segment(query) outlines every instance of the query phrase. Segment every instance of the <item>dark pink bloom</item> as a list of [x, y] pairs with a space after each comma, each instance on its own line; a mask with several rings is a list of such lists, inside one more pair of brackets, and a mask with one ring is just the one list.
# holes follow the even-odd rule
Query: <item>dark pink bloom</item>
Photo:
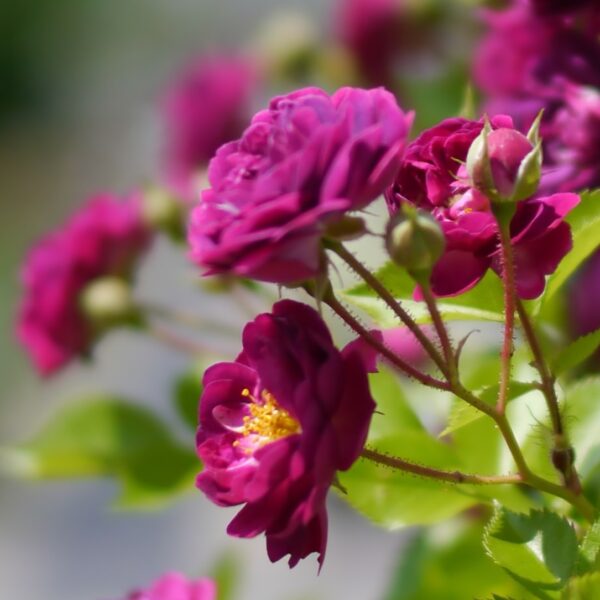
[[229, 535], [246, 538], [265, 533], [269, 558], [274, 562], [289, 554], [290, 567], [313, 552], [319, 553], [319, 564], [324, 560], [327, 538], [326, 496], [338, 470], [347, 470], [358, 457], [365, 442], [374, 405], [361, 355], [355, 351], [340, 352], [334, 347], [328, 328], [314, 309], [295, 301], [283, 300], [274, 305], [272, 314], [262, 314], [246, 326], [243, 333], [243, 350], [235, 362], [216, 364], [207, 370], [203, 378], [204, 390], [200, 403], [200, 425], [197, 436], [198, 453], [204, 464], [204, 470], [197, 479], [198, 487], [216, 504], [224, 506], [244, 505], [228, 526]]
[[574, 336], [581, 336], [600, 328], [600, 287], [600, 251], [596, 251], [579, 271], [572, 281], [568, 296], [568, 314]]
[[[486, 196], [469, 185], [464, 164], [470, 145], [484, 127], [481, 122], [456, 118], [446, 120], [424, 132], [408, 147], [395, 183], [385, 194], [390, 212], [396, 212], [404, 201], [431, 213], [438, 221], [446, 237], [446, 251], [434, 267], [431, 279], [432, 289], [439, 296], [455, 295], [464, 292], [478, 283], [490, 267], [500, 274], [501, 270], [496, 222]], [[536, 298], [544, 289], [546, 275], [552, 273], [562, 258], [571, 248], [570, 228], [563, 218], [579, 201], [578, 195], [570, 194], [556, 194], [548, 197], [531, 198], [519, 203], [511, 224], [511, 232], [514, 249], [518, 295], [523, 298]], [[492, 128], [512, 128], [510, 117], [496, 116], [492, 121]]]
[[131, 593], [122, 600], [217, 600], [217, 592], [215, 583], [211, 580], [206, 578], [193, 581], [189, 580], [182, 575], [174, 572], [165, 574], [149, 587], [145, 590], [138, 590]]
[[100, 277], [110, 275], [129, 277], [136, 260], [148, 245], [150, 233], [141, 220], [140, 198], [135, 194], [121, 203], [116, 197], [107, 194], [93, 197], [60, 229], [49, 234], [34, 246], [27, 255], [21, 274], [24, 295], [20, 306], [16, 333], [42, 375], [50, 375], [78, 355], [85, 354], [90, 348], [94, 335], [79, 307], [80, 294], [87, 284]]
[[393, 66], [399, 52], [403, 36], [401, 28], [402, 12], [403, 14], [402, 0], [340, 0], [336, 22], [338, 29], [338, 34], [343, 44], [347, 47], [354, 58], [361, 73], [370, 85], [383, 85], [390, 87], [393, 83]]
[[184, 71], [168, 92], [164, 107], [167, 144], [165, 151], [166, 175], [168, 184], [186, 198], [193, 198], [195, 188], [194, 179], [202, 167], [206, 166], [219, 146], [239, 136], [249, 115], [251, 98], [257, 86], [258, 76], [256, 65], [246, 59], [223, 56], [210, 56], [201, 58]]
[[241, 139], [221, 147], [209, 167], [210, 189], [203, 192], [201, 203], [193, 210], [188, 237], [193, 259], [211, 274], [231, 272], [244, 277], [284, 284], [300, 282], [316, 276], [322, 267], [320, 240], [327, 226], [338, 220], [348, 211], [362, 209], [377, 197], [392, 181], [399, 165], [412, 117], [401, 110], [390, 93], [382, 89], [365, 90], [344, 87], [331, 96], [318, 88], [306, 88], [272, 100], [268, 109], [257, 113]]

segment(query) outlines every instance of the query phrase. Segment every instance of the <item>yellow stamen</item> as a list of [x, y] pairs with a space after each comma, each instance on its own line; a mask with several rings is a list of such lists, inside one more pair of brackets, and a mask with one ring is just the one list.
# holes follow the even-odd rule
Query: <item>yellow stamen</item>
[[240, 432], [244, 437], [252, 435], [259, 438], [258, 445], [261, 446], [281, 438], [301, 432], [300, 425], [287, 411], [279, 406], [274, 396], [266, 390], [262, 391], [260, 401], [253, 397], [249, 389], [242, 389], [241, 395], [253, 401], [247, 405], [251, 415], [243, 417], [243, 425]]

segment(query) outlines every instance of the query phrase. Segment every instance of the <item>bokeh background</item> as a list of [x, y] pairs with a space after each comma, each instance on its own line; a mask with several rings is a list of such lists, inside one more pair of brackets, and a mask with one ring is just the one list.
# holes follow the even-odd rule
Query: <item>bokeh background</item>
[[[159, 161], [161, 130], [158, 102], [174, 73], [193, 56], [214, 48], [254, 47], [265, 21], [289, 10], [307, 17], [317, 39], [325, 39], [333, 29], [334, 0], [4, 0], [0, 5], [0, 323], [0, 446], [10, 446], [32, 435], [62, 405], [83, 394], [105, 389], [154, 407], [189, 443], [191, 434], [177, 423], [167, 403], [174, 378], [187, 368], [187, 359], [131, 333], [118, 333], [98, 345], [95, 364], [71, 367], [52, 380], [39, 380], [14, 340], [13, 321], [18, 294], [18, 269], [24, 252], [36, 238], [60, 223], [84, 199], [98, 190], [124, 192], [153, 178]], [[113, 482], [99, 480], [39, 483], [0, 478], [0, 596], [17, 600], [108, 600], [173, 568], [189, 575], [207, 574], [219, 557], [232, 551], [240, 563], [240, 600], [318, 599], [381, 600], [407, 535], [391, 534], [374, 528], [332, 496], [330, 534], [326, 566], [318, 577], [316, 560], [306, 560], [291, 572], [284, 561], [272, 566], [265, 555], [263, 538], [237, 542], [226, 537], [224, 530], [233, 513], [213, 506], [198, 493], [192, 492], [160, 512], [122, 512], [109, 509], [116, 490]], [[433, 53], [412, 56], [408, 69], [419, 83], [406, 89], [409, 104], [420, 102], [420, 125], [458, 110], [464, 89], [461, 64], [452, 58], [466, 54], [472, 30], [464, 27], [455, 31], [450, 20], [449, 29], [436, 37]], [[140, 290], [146, 297], [180, 302], [206, 314], [223, 315], [233, 308], [221, 299], [205, 295], [199, 307], [197, 294], [185, 294], [195, 272], [168, 242], [160, 242], [140, 276]]]

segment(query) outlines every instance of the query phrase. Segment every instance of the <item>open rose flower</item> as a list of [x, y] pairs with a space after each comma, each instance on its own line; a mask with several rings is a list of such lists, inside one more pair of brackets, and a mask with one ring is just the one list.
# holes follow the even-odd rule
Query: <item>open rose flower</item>
[[249, 105], [258, 81], [257, 65], [246, 59], [226, 56], [206, 56], [190, 65], [172, 85], [168, 92], [164, 105], [164, 115], [167, 143], [165, 150], [165, 160], [166, 180], [170, 187], [185, 198], [194, 198], [195, 180], [200, 170], [205, 167], [219, 146], [239, 136], [249, 115]]
[[246, 538], [265, 533], [269, 558], [274, 562], [289, 554], [292, 568], [301, 559], [314, 552], [319, 553], [319, 564], [324, 560], [327, 538], [326, 495], [335, 478], [336, 471], [348, 469], [358, 457], [364, 445], [374, 405], [370, 392], [362, 355], [356, 351], [339, 352], [334, 346], [328, 328], [314, 309], [295, 301], [283, 300], [274, 305], [272, 314], [261, 314], [244, 328], [243, 350], [235, 362], [216, 364], [206, 371], [203, 382], [204, 390], [200, 403], [200, 424], [197, 436], [198, 453], [204, 464], [204, 471], [198, 476], [197, 485], [215, 504], [225, 506], [244, 505], [228, 526], [229, 535]]
[[[491, 211], [488, 198], [470, 185], [464, 164], [470, 145], [483, 128], [483, 122], [455, 118], [444, 121], [423, 133], [408, 147], [395, 183], [385, 194], [390, 212], [394, 213], [406, 202], [431, 213], [438, 221], [446, 237], [446, 251], [433, 268], [431, 283], [434, 293], [439, 296], [449, 296], [461, 293], [476, 285], [490, 267], [500, 275], [502, 271], [496, 220]], [[578, 195], [565, 193], [544, 197], [533, 197], [518, 203], [516, 212], [511, 222], [511, 233], [515, 262], [517, 293], [521, 298], [535, 298], [541, 294], [545, 285], [545, 275], [551, 274], [571, 247], [570, 228], [563, 218], [579, 201]], [[492, 128], [512, 128], [511, 118], [497, 115], [492, 121]]]
[[136, 194], [121, 202], [112, 195], [100, 195], [91, 199], [60, 229], [47, 235], [32, 248], [26, 258], [21, 274], [24, 296], [20, 304], [16, 335], [27, 350], [40, 373], [44, 375], [52, 374], [72, 359], [87, 352], [94, 340], [94, 332], [81, 310], [81, 294], [88, 284], [101, 277], [110, 276], [129, 278], [136, 260], [148, 245], [150, 234], [141, 217], [140, 199]]
[[362, 209], [381, 194], [392, 181], [399, 165], [412, 117], [401, 110], [390, 93], [382, 89], [365, 90], [344, 87], [331, 96], [318, 88], [306, 88], [272, 100], [268, 109], [257, 113], [240, 140], [222, 146], [209, 165], [210, 189], [203, 192], [201, 203], [193, 210], [188, 237], [194, 260], [206, 269], [208, 274], [231, 273], [250, 278], [284, 284], [296, 283], [315, 277], [321, 270], [321, 239], [328, 225], [337, 221], [348, 211]]
[[144, 590], [136, 590], [127, 596], [122, 600], [216, 600], [217, 596], [216, 585], [212, 580], [206, 578], [193, 581], [189, 580], [179, 573], [167, 573], [160, 578], [148, 588]]

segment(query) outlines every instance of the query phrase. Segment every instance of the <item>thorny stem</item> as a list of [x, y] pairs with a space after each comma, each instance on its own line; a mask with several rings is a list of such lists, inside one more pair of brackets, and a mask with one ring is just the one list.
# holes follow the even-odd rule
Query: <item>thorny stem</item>
[[375, 336], [360, 324], [353, 316], [337, 299], [330, 289], [323, 298], [323, 302], [330, 306], [335, 313], [361, 337], [383, 356], [389, 360], [393, 365], [405, 374], [417, 380], [426, 386], [447, 391], [450, 389], [448, 383], [436, 379], [420, 371], [405, 361], [387, 347]]
[[576, 494], [581, 493], [581, 484], [577, 473], [572, 461], [574, 454], [563, 425], [554, 383], [554, 378], [544, 358], [537, 335], [525, 307], [521, 301], [517, 299], [517, 310], [524, 333], [533, 354], [535, 367], [539, 372], [541, 380], [541, 389], [544, 395], [551, 420], [554, 437], [554, 452], [557, 453], [553, 461], [554, 465], [560, 473], [566, 486]]
[[433, 344], [411, 317], [383, 284], [349, 251], [340, 243], [333, 241], [327, 241], [327, 247], [337, 254], [354, 271], [374, 290], [403, 323], [413, 334], [417, 339], [444, 375], [448, 375], [448, 369], [446, 364]]
[[514, 324], [516, 291], [514, 263], [510, 234], [510, 219], [505, 214], [498, 217], [498, 226], [501, 244], [502, 266], [502, 274], [504, 293], [505, 321], [504, 334], [501, 355], [501, 367], [497, 408], [498, 414], [504, 414], [508, 398], [512, 355], [514, 348]]
[[517, 483], [523, 483], [522, 475], [518, 474], [503, 476], [487, 476], [468, 474], [463, 473], [459, 471], [446, 471], [420, 465], [402, 459], [397, 457], [392, 457], [364, 447], [361, 456], [376, 463], [420, 476], [448, 482], [457, 483], [487, 485]]
[[456, 359], [448, 333], [447, 329], [438, 309], [436, 300], [432, 292], [431, 287], [428, 280], [420, 283], [422, 293], [430, 314], [440, 342], [444, 355], [447, 367], [448, 378], [451, 383], [457, 382], [458, 378]]

